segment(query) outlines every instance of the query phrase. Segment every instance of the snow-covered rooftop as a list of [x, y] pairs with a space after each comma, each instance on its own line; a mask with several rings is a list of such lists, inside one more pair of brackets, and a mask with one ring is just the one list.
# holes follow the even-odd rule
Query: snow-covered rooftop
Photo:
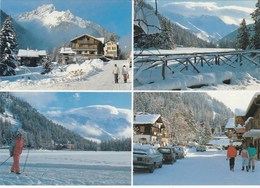
[[60, 49], [60, 53], [63, 54], [76, 54], [76, 52], [75, 52], [70, 48], [66, 47], [63, 47]]
[[20, 57], [33, 57], [46, 56], [47, 54], [48, 53], [44, 50], [38, 50], [40, 51], [36, 50], [32, 50], [26, 49], [28, 50], [20, 49], [19, 50], [17, 56]]
[[84, 36], [87, 36], [92, 38], [98, 40], [104, 44], [105, 39], [103, 38], [97, 38], [88, 34], [83, 34], [81, 35], [76, 37], [70, 40], [73, 41]]
[[230, 129], [235, 128], [235, 119], [233, 118], [229, 118], [228, 122], [227, 123], [225, 128], [227, 129], [228, 128], [232, 128]]
[[157, 121], [160, 116], [159, 114], [140, 114], [136, 115], [134, 120], [134, 124], [153, 124]]

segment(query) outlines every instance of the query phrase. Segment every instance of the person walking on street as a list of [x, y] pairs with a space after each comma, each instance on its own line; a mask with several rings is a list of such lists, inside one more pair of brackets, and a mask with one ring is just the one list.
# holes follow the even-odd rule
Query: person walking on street
[[117, 68], [117, 64], [115, 64], [114, 67], [113, 71], [115, 83], [118, 83], [119, 76], [120, 72], [118, 66]]
[[248, 161], [249, 155], [245, 145], [243, 145], [242, 148], [241, 152], [242, 162], [242, 170], [243, 172], [246, 166], [246, 170], [248, 173], [249, 170], [248, 165]]
[[129, 76], [128, 71], [128, 70], [125, 65], [123, 65], [122, 70], [122, 74], [124, 78], [124, 83], [127, 83], [127, 80]]
[[227, 150], [227, 161], [229, 158], [229, 161], [230, 171], [234, 171], [235, 162], [235, 158], [237, 155], [237, 151], [235, 147], [234, 147], [232, 143], [231, 143]]
[[248, 150], [249, 157], [249, 161], [248, 166], [250, 171], [251, 165], [252, 167], [252, 172], [254, 172], [255, 168], [255, 163], [256, 153], [256, 149], [253, 144], [254, 143], [250, 143], [250, 145], [247, 150]]
[[11, 169], [11, 173], [21, 174], [20, 173], [20, 169], [19, 164], [20, 156], [22, 153], [23, 148], [24, 144], [24, 141], [22, 137], [22, 132], [21, 130], [17, 130], [15, 134], [15, 138], [12, 143], [9, 149], [10, 153], [10, 156], [13, 157], [13, 164]]

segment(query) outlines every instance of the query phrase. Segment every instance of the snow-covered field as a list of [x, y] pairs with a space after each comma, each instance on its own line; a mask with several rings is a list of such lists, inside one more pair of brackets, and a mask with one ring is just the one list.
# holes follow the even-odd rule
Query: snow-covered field
[[255, 185], [260, 185], [260, 163], [258, 160], [256, 163], [256, 168], [255, 172], [251, 172], [241, 171], [241, 167], [242, 161], [241, 156], [236, 157], [235, 162], [235, 171], [233, 172], [229, 170], [229, 162], [226, 158], [226, 151], [224, 150], [220, 151], [216, 150], [212, 150], [204, 152], [195, 152], [194, 150], [190, 150], [187, 156], [183, 159], [177, 160], [177, 162], [172, 165], [165, 164], [162, 168], [157, 169], [152, 173], [141, 171], [134, 172], [133, 179], [133, 185], [187, 185], [189, 186], [194, 185], [198, 186], [201, 185], [220, 186], [229, 185]]
[[[0, 185], [131, 185], [131, 152], [108, 152], [76, 151], [58, 151], [32, 150], [29, 154], [27, 164], [25, 168], [25, 172], [20, 175], [10, 173], [10, 169], [12, 164], [12, 159], [10, 159], [4, 165], [0, 166]], [[8, 150], [0, 150], [0, 159], [1, 163], [8, 158], [9, 154]], [[23, 170], [27, 152], [27, 150], [24, 150], [20, 160], [20, 166]]]
[[124, 83], [121, 74], [120, 77], [119, 84], [114, 84], [114, 77], [112, 73], [115, 64], [117, 64], [120, 69], [125, 65], [128, 67], [129, 63], [127, 60], [112, 60], [108, 62], [105, 62], [99, 59], [89, 60], [81, 64], [75, 64], [60, 66], [56, 65], [50, 73], [43, 75], [41, 73], [43, 70], [41, 66], [37, 67], [21, 67], [16, 70], [17, 74], [18, 75], [5, 77], [0, 77], [0, 89], [3, 90], [69, 90], [132, 90], [132, 72], [129, 67], [129, 74], [130, 78], [127, 83]]
[[[164, 81], [162, 77], [162, 67], [160, 62], [162, 62], [160, 58], [154, 56], [150, 57], [155, 61], [148, 60], [147, 62], [135, 63], [134, 68], [134, 88], [137, 90], [189, 90], [192, 88], [198, 90], [245, 90], [243, 89], [252, 90], [260, 89], [260, 66], [259, 57], [254, 60], [259, 62], [257, 66], [249, 61], [244, 59], [242, 63], [232, 63], [226, 59], [226, 63], [220, 62], [220, 66], [212, 64], [209, 66], [205, 62], [202, 68], [200, 62], [195, 65], [201, 73], [197, 73], [189, 63], [188, 70], [184, 70], [187, 64], [168, 61], [168, 67], [165, 68], [166, 72], [165, 79]], [[176, 57], [180, 54], [203, 53], [227, 52], [234, 51], [234, 49], [224, 49], [192, 48], [178, 48], [175, 50], [151, 50], [142, 52], [142, 54], [175, 54]], [[229, 85], [222, 82], [226, 80], [232, 80]], [[139, 54], [141, 52], [136, 51], [135, 54]], [[183, 58], [178, 61], [184, 61]], [[149, 57], [145, 57], [143, 58], [149, 59]], [[158, 64], [153, 67], [157, 62]], [[138, 62], [138, 59], [134, 60]], [[236, 58], [235, 56], [231, 58]]]

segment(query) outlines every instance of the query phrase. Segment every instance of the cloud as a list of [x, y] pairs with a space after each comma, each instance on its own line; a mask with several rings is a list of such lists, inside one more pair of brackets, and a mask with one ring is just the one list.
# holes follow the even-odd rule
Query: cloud
[[121, 138], [122, 137], [127, 138], [132, 137], [132, 128], [133, 127], [129, 126], [127, 127], [123, 130], [122, 131], [118, 131], [118, 134], [116, 136]]
[[34, 107], [36, 108], [43, 107], [49, 106], [48, 105], [49, 103], [53, 103], [53, 102], [58, 100], [57, 95], [56, 97], [55, 93], [47, 92], [13, 92], [12, 94], [17, 97], [24, 100]]
[[172, 12], [180, 14], [184, 16], [199, 16], [203, 15], [216, 16], [223, 20], [226, 24], [234, 24], [239, 25], [244, 17], [248, 23], [252, 23], [253, 22], [250, 15], [254, 10], [254, 9], [246, 7], [236, 6], [221, 6], [214, 2], [172, 2], [174, 3], [169, 3], [162, 6], [162, 9], [165, 11]]
[[96, 136], [100, 136], [102, 135], [102, 131], [99, 129], [97, 129], [97, 125], [91, 124], [91, 125], [89, 124], [85, 124], [87, 125], [83, 125], [74, 129], [73, 131], [77, 132], [81, 135]]
[[80, 94], [79, 93], [75, 93], [73, 96], [74, 99], [76, 100], [80, 100]]

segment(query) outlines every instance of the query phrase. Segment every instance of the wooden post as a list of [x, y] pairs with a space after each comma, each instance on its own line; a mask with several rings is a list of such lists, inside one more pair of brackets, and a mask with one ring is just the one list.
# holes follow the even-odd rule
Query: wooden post
[[162, 70], [162, 75], [164, 81], [165, 79], [165, 69], [166, 63], [167, 62], [163, 61]]

